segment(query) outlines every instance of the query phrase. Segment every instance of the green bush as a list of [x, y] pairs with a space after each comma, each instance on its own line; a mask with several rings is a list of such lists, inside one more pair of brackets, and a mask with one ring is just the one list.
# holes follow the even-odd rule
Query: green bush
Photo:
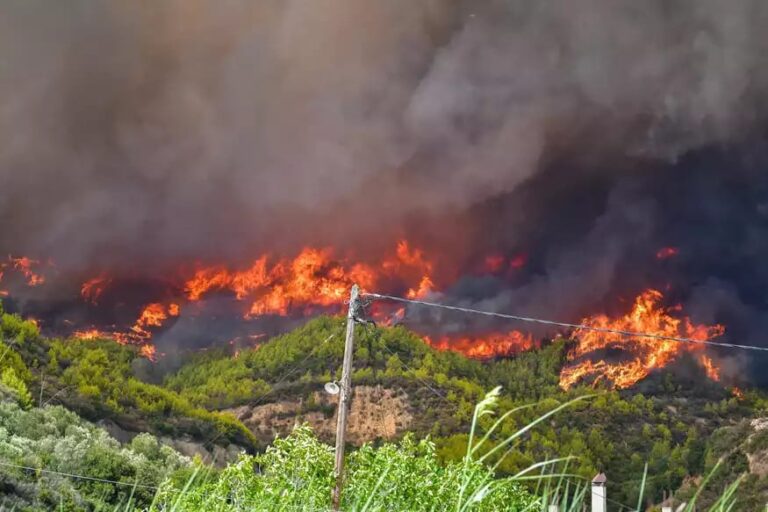
[[[465, 510], [486, 511], [506, 510], [521, 511], [535, 502], [535, 497], [511, 479], [495, 479], [490, 469], [478, 462], [441, 464], [436, 454], [434, 444], [426, 440], [416, 441], [410, 435], [397, 444], [385, 444], [379, 447], [365, 445], [349, 455], [341, 509], [379, 511], [395, 510], [422, 511], [460, 509], [466, 504]], [[185, 490], [178, 484], [164, 486], [153, 509], [157, 511], [172, 510], [180, 511], [327, 510], [331, 507], [331, 491], [335, 482], [333, 471], [333, 449], [317, 440], [308, 427], [296, 428], [288, 437], [276, 441], [263, 455], [242, 457], [223, 471], [217, 478], [195, 484]]]
[[[0, 486], [17, 490], [5, 498], [13, 505], [40, 510], [84, 510], [130, 502], [137, 506], [147, 507], [155, 495], [154, 488], [169, 477], [173, 472], [189, 465], [189, 461], [170, 448], [159, 445], [156, 439], [148, 434], [139, 434], [128, 446], [122, 446], [102, 429], [95, 427], [61, 406], [50, 406], [24, 411], [15, 402], [0, 402], [0, 463], [4, 466], [0, 472]], [[91, 479], [78, 479], [67, 475], [85, 475]]]

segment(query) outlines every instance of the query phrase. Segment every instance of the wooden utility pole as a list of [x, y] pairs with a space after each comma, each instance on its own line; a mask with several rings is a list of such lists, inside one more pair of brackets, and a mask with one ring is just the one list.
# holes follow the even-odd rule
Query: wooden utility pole
[[354, 341], [355, 317], [359, 293], [359, 287], [355, 284], [351, 289], [347, 319], [345, 346], [337, 416], [336, 442], [335, 453], [335, 470], [336, 484], [332, 496], [333, 510], [339, 510], [343, 481], [343, 470], [346, 426], [347, 422], [348, 404], [351, 394], [351, 381]]

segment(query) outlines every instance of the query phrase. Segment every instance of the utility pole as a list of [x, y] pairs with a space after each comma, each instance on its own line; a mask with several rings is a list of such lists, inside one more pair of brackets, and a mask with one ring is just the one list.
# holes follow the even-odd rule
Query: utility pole
[[354, 342], [355, 317], [359, 298], [359, 287], [355, 284], [351, 289], [347, 319], [345, 346], [337, 416], [336, 442], [335, 453], [335, 469], [336, 485], [333, 491], [332, 499], [333, 503], [333, 510], [339, 511], [343, 481], [343, 470], [346, 426], [347, 422], [348, 404], [351, 394], [351, 379]]

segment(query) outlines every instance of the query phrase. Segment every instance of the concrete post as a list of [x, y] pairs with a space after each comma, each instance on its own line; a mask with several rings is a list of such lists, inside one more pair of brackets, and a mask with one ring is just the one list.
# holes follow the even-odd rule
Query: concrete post
[[592, 481], [591, 490], [591, 512], [607, 512], [607, 492], [606, 488], [607, 478], [604, 473], [597, 474]]

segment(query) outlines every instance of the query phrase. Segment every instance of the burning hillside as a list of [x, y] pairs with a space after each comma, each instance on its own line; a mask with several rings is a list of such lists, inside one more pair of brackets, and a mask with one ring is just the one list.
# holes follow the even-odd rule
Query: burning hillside
[[[487, 0], [280, 2], [88, 2], [64, 2], [16, 2], [4, 9], [0, 26], [0, 255], [0, 294], [5, 308], [38, 319], [49, 334], [107, 335], [166, 354], [228, 343], [250, 345], [319, 313], [339, 311], [351, 282], [379, 292], [528, 316], [713, 338], [727, 325], [729, 340], [764, 346], [768, 323], [768, 152], [764, 140], [768, 109], [768, 57], [764, 33], [768, 4], [754, 0], [703, 4], [695, 0], [666, 3], [594, 0], [588, 10], [568, 2], [502, 2]], [[745, 375], [762, 384], [764, 359], [655, 342], [548, 330], [414, 308], [402, 312], [377, 303], [373, 312], [382, 323], [398, 317], [437, 346], [482, 358], [515, 353], [557, 334], [578, 338], [562, 384], [603, 378], [624, 387], [688, 351], [714, 373]]]
[[[652, 371], [664, 367], [685, 352], [695, 352], [710, 379], [719, 380], [719, 376], [712, 360], [704, 352], [704, 344], [686, 343], [650, 337], [631, 336], [588, 330], [589, 327], [620, 331], [644, 333], [659, 336], [686, 338], [701, 341], [706, 341], [725, 333], [722, 325], [694, 325], [688, 317], [679, 318], [672, 315], [680, 312], [680, 306], [666, 308], [662, 304], [663, 295], [657, 290], [647, 290], [636, 298], [630, 312], [621, 317], [612, 319], [603, 314], [583, 319], [581, 323], [587, 328], [575, 330], [571, 335], [577, 340], [576, 348], [569, 354], [569, 362], [560, 375], [560, 385], [566, 389], [585, 378], [604, 379], [618, 388], [626, 388], [646, 377]], [[611, 350], [623, 352], [611, 362], [605, 354]], [[594, 357], [602, 353], [602, 358], [595, 361]]]
[[[262, 329], [264, 320], [279, 318], [303, 318], [318, 314], [339, 312], [352, 284], [357, 283], [365, 290], [400, 293], [409, 298], [443, 295], [435, 283], [436, 263], [421, 250], [401, 239], [388, 257], [374, 263], [355, 262], [335, 257], [332, 249], [305, 248], [293, 258], [278, 258], [262, 255], [250, 265], [238, 270], [221, 265], [207, 266], [196, 265], [185, 278], [183, 270], [175, 277], [166, 277], [165, 301], [142, 304], [135, 320], [131, 325], [77, 325], [71, 321], [66, 322], [70, 334], [83, 338], [110, 337], [120, 342], [141, 345], [143, 354], [152, 359], [156, 357], [153, 335], [164, 332], [187, 308], [195, 315], [206, 315], [195, 304], [226, 295], [235, 301], [231, 305], [245, 329]], [[648, 337], [635, 337], [592, 331], [589, 327], [705, 341], [724, 334], [722, 325], [697, 325], [681, 313], [681, 306], [664, 307], [662, 293], [651, 289], [639, 294], [627, 315], [613, 318], [601, 314], [582, 319], [583, 329], [559, 333], [573, 338], [576, 342], [561, 376], [561, 386], [566, 389], [583, 380], [604, 381], [619, 388], [630, 387], [656, 369], [662, 368], [686, 352], [695, 352], [710, 378], [719, 380], [719, 371], [702, 346]], [[395, 309], [391, 304], [377, 304], [372, 313], [379, 322], [406, 321], [413, 328], [424, 333], [424, 341], [441, 350], [453, 350], [475, 358], [506, 357], [534, 348], [539, 342], [532, 333], [516, 330], [472, 333], [470, 323], [458, 334], [431, 334], [429, 323], [409, 322], [404, 308]], [[102, 274], [86, 280], [80, 285], [80, 307], [98, 313], [102, 301], [111, 294], [120, 300], [119, 278]], [[24, 257], [8, 259], [25, 287], [36, 287], [46, 283], [36, 261]], [[509, 257], [485, 257], [484, 273], [496, 276], [502, 267], [517, 269], [524, 267], [519, 256]], [[258, 341], [265, 333], [251, 332], [246, 337]], [[55, 266], [46, 269], [55, 273]]]

